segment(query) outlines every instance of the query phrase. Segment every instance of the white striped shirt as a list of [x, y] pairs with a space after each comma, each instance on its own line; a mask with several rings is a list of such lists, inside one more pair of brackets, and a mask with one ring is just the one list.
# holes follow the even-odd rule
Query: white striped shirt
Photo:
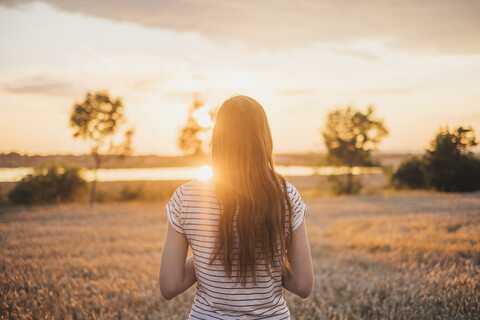
[[[282, 276], [279, 271], [271, 270], [272, 277], [268, 273], [262, 260], [257, 262], [257, 285], [249, 278], [245, 286], [237, 282], [234, 274], [231, 278], [227, 277], [224, 267], [220, 261], [210, 262], [217, 235], [219, 219], [221, 213], [215, 191], [211, 181], [195, 181], [183, 185], [177, 189], [165, 208], [170, 222], [175, 231], [184, 234], [192, 250], [194, 258], [195, 274], [197, 281], [196, 293], [189, 319], [290, 319], [290, 314], [283, 296], [282, 287]], [[292, 226], [293, 230], [299, 227], [304, 218], [306, 207], [295, 187], [287, 182], [287, 190], [292, 206]]]

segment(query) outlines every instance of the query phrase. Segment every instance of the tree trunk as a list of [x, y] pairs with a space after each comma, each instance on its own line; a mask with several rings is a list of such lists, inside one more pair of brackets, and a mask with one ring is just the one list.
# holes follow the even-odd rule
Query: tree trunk
[[346, 194], [352, 194], [353, 184], [353, 172], [352, 174], [353, 168], [351, 167], [349, 167], [349, 171], [347, 175], [347, 181], [346, 190]]
[[90, 196], [90, 205], [93, 205], [95, 201], [96, 189], [97, 175], [97, 171], [100, 166], [100, 156], [98, 155], [94, 155], [95, 163], [94, 174], [94, 178], [92, 182], [92, 184]]

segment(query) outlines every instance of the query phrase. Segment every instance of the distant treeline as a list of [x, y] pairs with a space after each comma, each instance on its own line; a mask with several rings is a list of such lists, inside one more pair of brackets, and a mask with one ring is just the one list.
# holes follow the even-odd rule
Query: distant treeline
[[[102, 168], [144, 168], [180, 166], [189, 166], [202, 165], [208, 160], [208, 156], [168, 156], [146, 155], [130, 156], [102, 155]], [[94, 168], [94, 160], [90, 154], [82, 155], [22, 155], [16, 152], [12, 152], [7, 154], [4, 153], [0, 154], [0, 167], [6, 168], [21, 167], [41, 167], [46, 165], [55, 164], [61, 166], [67, 166], [90, 168]]]
[[[136, 155], [121, 157], [110, 155], [102, 156], [103, 160], [102, 168], [144, 168], [167, 167], [199, 166], [209, 162], [210, 155], [207, 154], [203, 155], [164, 156], [152, 155]], [[62, 166], [66, 166], [90, 168], [94, 167], [94, 161], [90, 154], [82, 155], [54, 155], [36, 155], [20, 154], [16, 152], [0, 153], [0, 168], [31, 167], [42, 167], [46, 165], [55, 164]], [[318, 165], [326, 165], [321, 154], [320, 153], [295, 153], [275, 154], [274, 156], [276, 165], [320, 166]], [[375, 153], [376, 161], [383, 166], [388, 166], [397, 167], [400, 162], [411, 154], [395, 153]]]

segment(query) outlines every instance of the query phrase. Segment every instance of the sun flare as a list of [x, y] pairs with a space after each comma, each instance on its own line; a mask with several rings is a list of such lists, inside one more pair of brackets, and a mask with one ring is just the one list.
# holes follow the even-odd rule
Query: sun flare
[[213, 172], [211, 166], [208, 165], [204, 165], [197, 170], [196, 176], [198, 180], [207, 180], [213, 176]]
[[206, 111], [201, 109], [195, 112], [194, 116], [200, 126], [204, 128], [210, 128], [212, 125], [211, 115]]

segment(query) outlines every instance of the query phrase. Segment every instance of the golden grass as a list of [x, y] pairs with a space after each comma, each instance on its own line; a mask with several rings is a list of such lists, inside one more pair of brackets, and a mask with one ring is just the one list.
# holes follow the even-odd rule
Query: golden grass
[[[433, 193], [404, 193], [385, 196], [378, 195], [349, 197], [306, 198], [308, 209], [308, 228], [315, 268], [315, 286], [311, 296], [304, 300], [287, 293], [286, 297], [293, 319], [480, 319], [480, 198], [476, 195], [452, 195]], [[22, 208], [2, 208], [0, 215], [0, 319], [186, 319], [190, 310], [194, 293], [192, 289], [171, 301], [164, 300], [159, 293], [157, 280], [166, 221], [162, 203], [131, 203], [97, 204], [93, 209], [89, 206], [76, 204]]]

